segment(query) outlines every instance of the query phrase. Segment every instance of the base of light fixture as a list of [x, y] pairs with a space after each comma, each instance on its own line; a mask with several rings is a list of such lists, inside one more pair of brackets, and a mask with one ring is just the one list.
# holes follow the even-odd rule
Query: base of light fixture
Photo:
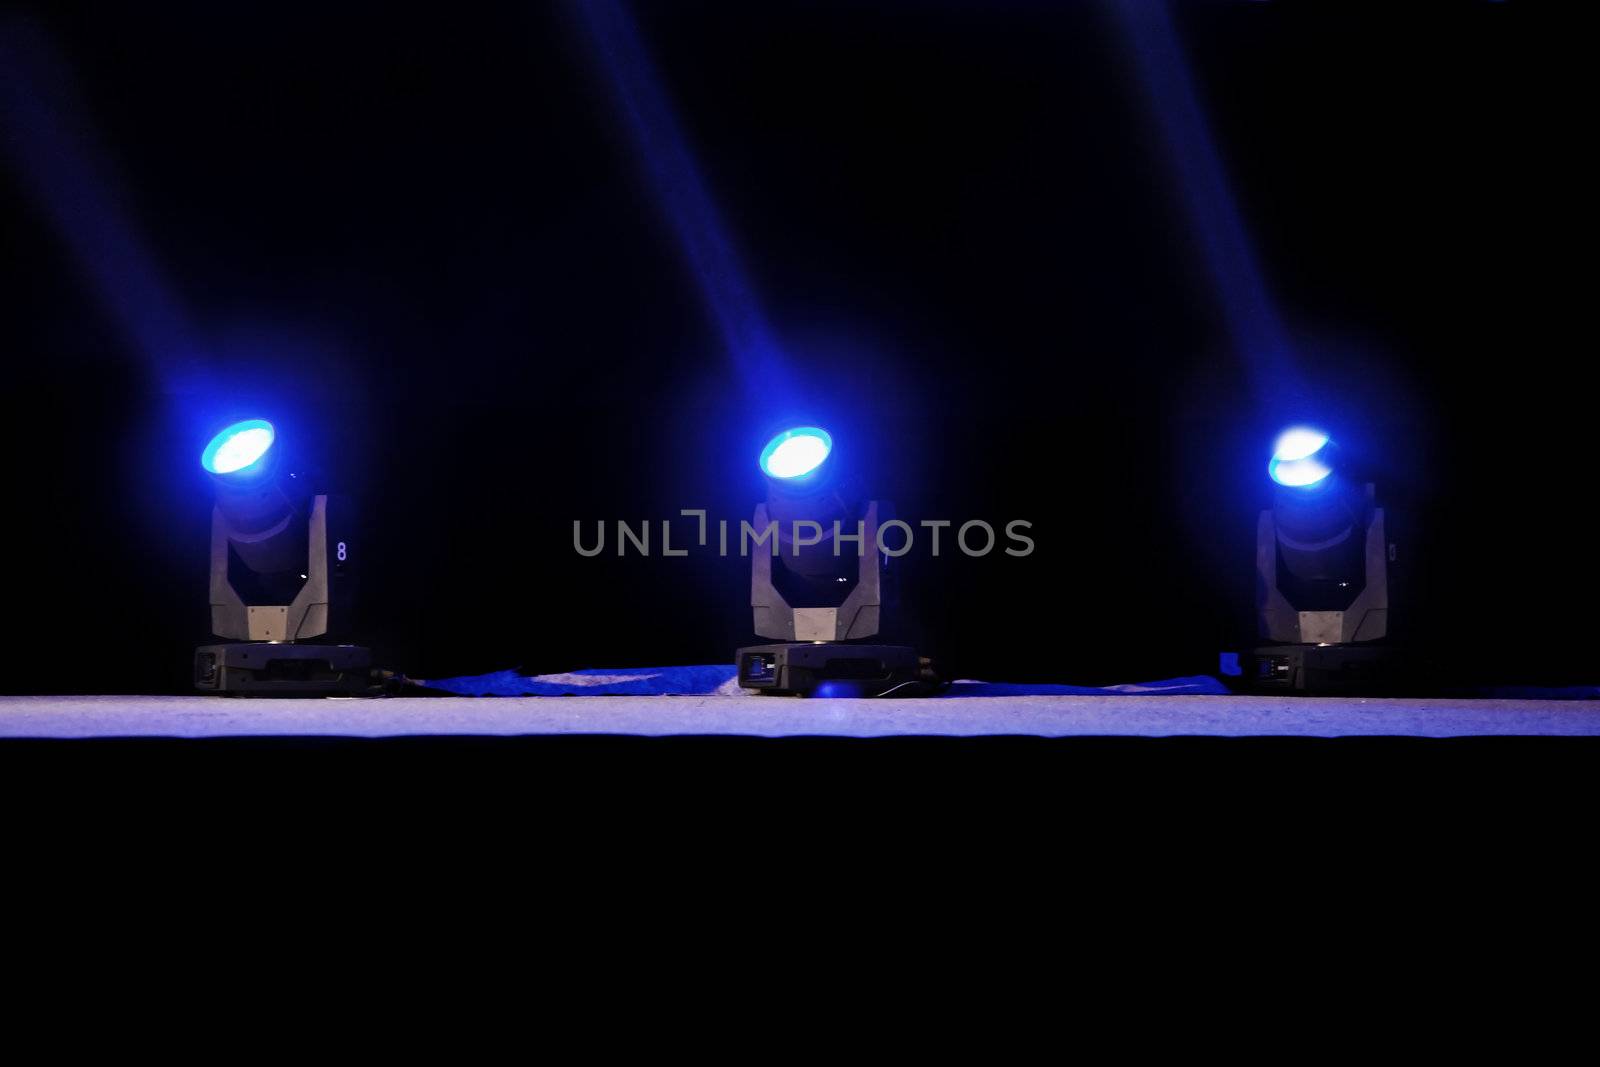
[[767, 644], [742, 648], [735, 653], [740, 687], [765, 694], [834, 697], [927, 696], [945, 687], [929, 661], [910, 646], [878, 645], [820, 641]]
[[375, 683], [370, 649], [361, 646], [263, 642], [242, 642], [197, 647], [195, 658], [194, 683], [197, 690], [233, 695], [268, 696], [349, 696], [376, 695], [382, 687]]
[[1310, 695], [1384, 692], [1394, 690], [1405, 681], [1406, 662], [1394, 646], [1383, 644], [1287, 644], [1260, 646], [1238, 655], [1239, 687], [1252, 691], [1304, 693]]

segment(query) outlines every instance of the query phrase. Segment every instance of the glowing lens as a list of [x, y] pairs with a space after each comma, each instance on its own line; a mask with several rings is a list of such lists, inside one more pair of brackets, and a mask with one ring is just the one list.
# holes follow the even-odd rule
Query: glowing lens
[[1294, 427], [1284, 432], [1277, 440], [1268, 468], [1269, 476], [1280, 485], [1295, 488], [1305, 488], [1318, 484], [1332, 473], [1332, 466], [1318, 455], [1329, 442], [1328, 434], [1306, 427]]
[[202, 466], [209, 472], [215, 474], [231, 474], [245, 471], [258, 463], [266, 454], [275, 440], [275, 433], [270, 421], [253, 419], [232, 424], [214, 436], [202, 454]]
[[1273, 458], [1281, 462], [1290, 462], [1306, 458], [1317, 452], [1328, 443], [1329, 437], [1323, 432], [1303, 427], [1296, 427], [1285, 431], [1278, 439], [1274, 447]]
[[773, 438], [762, 451], [760, 458], [761, 470], [770, 477], [781, 479], [795, 479], [809, 474], [818, 468], [831, 452], [831, 436], [824, 430], [814, 427], [799, 427], [782, 432]]

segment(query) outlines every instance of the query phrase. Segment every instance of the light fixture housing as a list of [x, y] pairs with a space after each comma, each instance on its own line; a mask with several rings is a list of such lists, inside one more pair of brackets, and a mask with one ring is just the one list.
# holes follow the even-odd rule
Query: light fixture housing
[[348, 628], [357, 547], [349, 505], [341, 497], [310, 490], [304, 477], [284, 465], [277, 431], [269, 420], [254, 418], [231, 423], [212, 436], [199, 458], [214, 487], [209, 592], [212, 633], [235, 643], [204, 646], [196, 650], [194, 679], [197, 689], [226, 693], [301, 695], [352, 694], [366, 692], [370, 682], [370, 651], [356, 646], [300, 643]]
[[861, 643], [881, 633], [887, 598], [885, 559], [878, 545], [879, 524], [889, 518], [886, 502], [857, 498], [834, 467], [834, 439], [828, 431], [812, 424], [786, 429], [770, 438], [757, 459], [767, 483], [767, 496], [754, 510], [753, 528], [772, 539], [751, 547], [751, 603], [754, 633], [778, 643], [744, 647], [735, 656], [742, 687], [763, 693], [803, 695], [846, 691], [857, 696], [928, 692], [939, 684], [930, 663], [909, 646]]
[[1324, 430], [1294, 425], [1277, 437], [1266, 469], [1273, 486], [1273, 505], [1259, 513], [1257, 532], [1257, 616], [1259, 637], [1269, 643], [1247, 655], [1249, 683], [1260, 687], [1311, 692], [1361, 688], [1370, 685], [1390, 663], [1386, 649], [1375, 645], [1389, 636], [1389, 566], [1395, 551], [1388, 539], [1384, 509], [1377, 506], [1375, 485], [1341, 478], [1335, 442]]

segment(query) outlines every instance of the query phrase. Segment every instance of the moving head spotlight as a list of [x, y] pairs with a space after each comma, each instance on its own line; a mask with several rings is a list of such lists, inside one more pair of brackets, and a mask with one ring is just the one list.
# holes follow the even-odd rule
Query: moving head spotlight
[[880, 634], [885, 606], [884, 560], [878, 545], [879, 522], [887, 518], [887, 506], [875, 499], [857, 503], [836, 476], [831, 434], [816, 426], [801, 426], [774, 435], [760, 454], [759, 464], [768, 484], [767, 499], [755, 507], [751, 592], [754, 632], [779, 643], [740, 648], [736, 654], [740, 685], [745, 688], [774, 694], [864, 696], [925, 693], [940, 685], [929, 662], [909, 646], [855, 643]]
[[306, 491], [300, 476], [281, 467], [274, 426], [265, 420], [253, 419], [232, 424], [214, 436], [201, 455], [202, 467], [210, 474], [215, 490], [210, 553], [210, 604], [212, 633], [237, 643], [202, 646], [195, 652], [195, 687], [221, 693], [312, 695], [368, 693], [372, 675], [370, 650], [356, 646], [299, 643], [334, 632], [344, 626], [354, 579], [349, 510], [338, 497]]
[[1314, 692], [1356, 689], [1379, 680], [1389, 658], [1387, 646], [1372, 644], [1388, 637], [1389, 567], [1395, 552], [1387, 537], [1384, 509], [1377, 506], [1374, 484], [1353, 484], [1338, 476], [1337, 447], [1325, 432], [1309, 427], [1293, 427], [1278, 437], [1267, 469], [1274, 486], [1274, 505], [1260, 513], [1257, 530], [1257, 608], [1259, 636], [1272, 644], [1255, 649], [1243, 664], [1248, 683], [1268, 688]]

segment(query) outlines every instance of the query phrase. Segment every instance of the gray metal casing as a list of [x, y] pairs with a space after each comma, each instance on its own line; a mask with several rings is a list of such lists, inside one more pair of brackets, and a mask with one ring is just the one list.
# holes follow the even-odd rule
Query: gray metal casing
[[[863, 537], [859, 551], [859, 564], [856, 584], [839, 607], [797, 607], [790, 605], [772, 582], [773, 551], [760, 544], [753, 547], [751, 601], [755, 634], [779, 641], [826, 641], [859, 639], [873, 636], [880, 632], [882, 601], [881, 585], [882, 565], [878, 544], [879, 501], [869, 501], [860, 520]], [[765, 530], [771, 521], [767, 503], [762, 501], [755, 508], [754, 523], [757, 532]], [[781, 551], [781, 539], [774, 533], [775, 542]]]
[[375, 695], [370, 649], [357, 646], [254, 642], [203, 646], [195, 650], [195, 688], [224, 695], [286, 696]]
[[[306, 580], [294, 598], [288, 605], [246, 604], [229, 579], [229, 545], [236, 537], [220, 507], [213, 510], [210, 562], [210, 600], [212, 632], [220, 637], [243, 641], [297, 641], [322, 636], [330, 631], [335, 586], [348, 575], [350, 555], [346, 538], [330, 538], [330, 506], [327, 494], [313, 496], [307, 530]], [[341, 560], [337, 550], [330, 554], [330, 540], [347, 545]], [[287, 521], [299, 521], [293, 513]]]
[[1278, 586], [1278, 538], [1272, 509], [1262, 510], [1258, 522], [1257, 553], [1257, 609], [1260, 635], [1268, 641], [1286, 644], [1341, 644], [1379, 640], [1388, 634], [1389, 583], [1388, 578], [1389, 549], [1383, 508], [1374, 508], [1367, 526], [1364, 552], [1365, 584], [1347, 608], [1341, 611], [1301, 611], [1291, 603]]

